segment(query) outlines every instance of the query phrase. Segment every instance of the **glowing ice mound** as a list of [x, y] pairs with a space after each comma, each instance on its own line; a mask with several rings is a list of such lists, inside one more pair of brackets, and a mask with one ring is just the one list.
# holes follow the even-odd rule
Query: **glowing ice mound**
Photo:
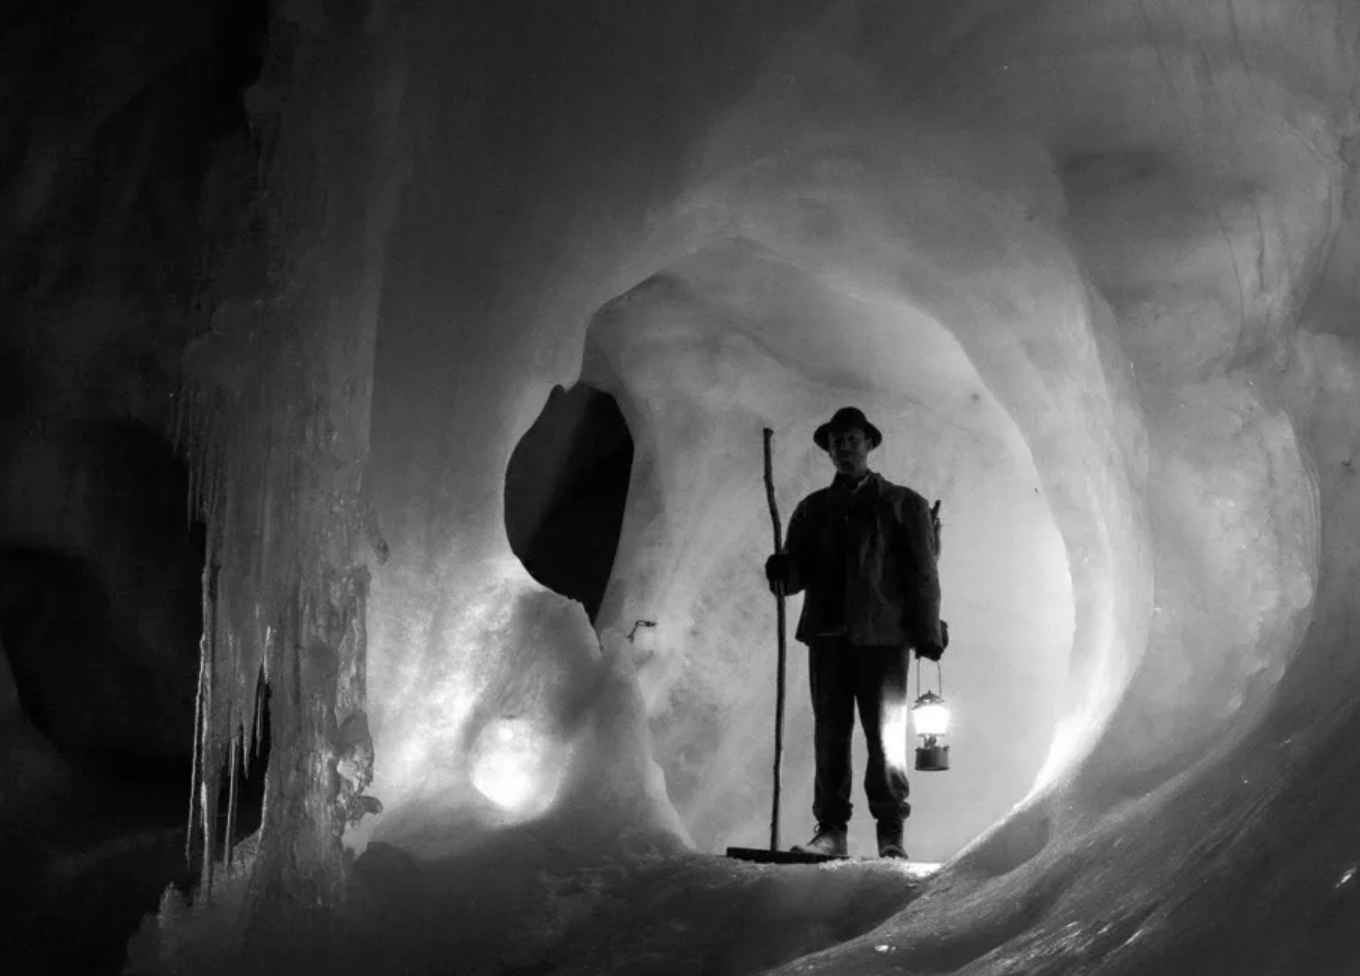
[[471, 779], [477, 790], [512, 819], [526, 819], [541, 814], [551, 806], [561, 783], [563, 768], [556, 745], [531, 721], [518, 717], [507, 717], [493, 721], [483, 728], [470, 749]]

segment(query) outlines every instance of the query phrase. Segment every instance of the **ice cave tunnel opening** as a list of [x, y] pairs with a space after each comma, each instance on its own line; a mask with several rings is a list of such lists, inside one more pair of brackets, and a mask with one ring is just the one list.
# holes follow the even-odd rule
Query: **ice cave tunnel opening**
[[[515, 553], [539, 583], [584, 603], [597, 633], [622, 635], [635, 667], [666, 792], [697, 849], [762, 843], [768, 829], [774, 700], [774, 609], [759, 568], [772, 540], [762, 480], [760, 433], [766, 422], [776, 427], [776, 490], [785, 524], [798, 499], [826, 481], [826, 458], [811, 442], [811, 429], [844, 402], [860, 404], [885, 430], [885, 443], [870, 460], [882, 473], [942, 502], [945, 527], [940, 573], [954, 642], [942, 669], [957, 704], [954, 768], [946, 775], [914, 774], [913, 857], [944, 862], [1005, 816], [1032, 791], [1052, 749], [1070, 671], [1075, 609], [1067, 551], [1026, 440], [948, 329], [931, 317], [850, 297], [766, 255], [734, 254], [727, 248], [717, 263], [703, 256], [649, 278], [596, 314], [589, 331], [581, 378], [568, 391], [558, 386], [512, 453], [505, 485], [506, 531]], [[811, 720], [804, 650], [791, 636], [802, 598], [789, 604], [783, 835], [802, 833], [811, 803]], [[872, 822], [862, 814], [852, 821], [852, 845], [871, 848]], [[746, 280], [713, 280], [718, 265]], [[863, 769], [863, 745], [856, 736], [855, 764]]]

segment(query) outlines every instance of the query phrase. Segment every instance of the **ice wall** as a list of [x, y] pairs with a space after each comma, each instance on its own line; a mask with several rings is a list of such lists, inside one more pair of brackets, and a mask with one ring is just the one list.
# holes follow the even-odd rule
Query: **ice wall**
[[[796, 966], [799, 971], [1182, 971], [1196, 966], [1283, 971], [1307, 949], [1320, 971], [1342, 968], [1355, 952], [1335, 929], [1354, 896], [1353, 665], [1345, 646], [1354, 625], [1358, 349], [1353, 332], [1355, 11], [1343, 3], [1162, 3], [837, 4], [821, 10], [741, 8], [716, 23], [670, 7], [665, 17], [465, 19], [423, 7], [394, 22], [407, 77], [397, 130], [413, 135], [408, 184], [383, 254], [370, 461], [374, 500], [393, 558], [371, 582], [367, 695], [383, 814], [350, 834], [423, 859], [458, 858], [512, 835], [548, 862], [583, 850], [653, 852], [736, 837], [759, 820], [763, 799], [742, 788], [760, 732], [736, 687], [759, 670], [743, 654], [763, 625], [751, 615], [765, 528], [755, 478], [759, 426], [776, 426], [787, 501], [818, 478], [805, 433], [833, 405], [862, 400], [900, 432], [882, 467], [981, 522], [999, 504], [1023, 513], [1011, 536], [946, 534], [945, 598], [962, 657], [975, 654], [976, 751], [1014, 733], [1006, 689], [1024, 705], [1025, 741], [1048, 740], [1045, 767], [1012, 783], [1019, 806], [952, 861], [908, 912]], [[501, 504], [506, 461], [553, 385], [584, 378], [618, 395], [637, 447], [629, 511], [597, 638], [579, 608], [538, 588], [508, 551]], [[1051, 700], [1021, 693], [1016, 659], [990, 684], [980, 668], [1014, 646], [991, 631], [1008, 624], [1047, 675], [1067, 669]], [[960, 595], [1002, 590], [1019, 565], [1038, 567], [991, 619]], [[642, 650], [624, 634], [638, 618], [659, 619], [656, 647]], [[946, 855], [967, 838], [942, 830], [926, 843]]]

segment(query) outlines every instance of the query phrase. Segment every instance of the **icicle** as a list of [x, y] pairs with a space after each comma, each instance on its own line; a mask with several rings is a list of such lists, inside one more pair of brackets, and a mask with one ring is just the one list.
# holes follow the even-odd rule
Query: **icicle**
[[[244, 755], [246, 776], [250, 775], [250, 761], [258, 758], [262, 740], [262, 728], [264, 709], [264, 697], [266, 693], [262, 665], [257, 670], [253, 701], [252, 722], [246, 729], [247, 745]], [[267, 646], [268, 627], [266, 629], [265, 641], [261, 643], [262, 648]]]
[[211, 623], [213, 636], [208, 645], [209, 664], [205, 669], [206, 681], [204, 696], [206, 720], [204, 724], [203, 767], [200, 779], [200, 795], [203, 830], [202, 885], [210, 896], [213, 880], [213, 860], [217, 835], [217, 805], [221, 789], [220, 783], [222, 755], [217, 717], [216, 670], [219, 663], [217, 649], [220, 645], [220, 615], [216, 607], [220, 595], [217, 584], [217, 567], [213, 565], [214, 610]]
[[[186, 867], [192, 865], [192, 844], [195, 828], [195, 806], [202, 761], [203, 712], [204, 670], [206, 655], [205, 636], [200, 634], [199, 649], [200, 659], [196, 695], [192, 750], [191, 779], [189, 798], [188, 820], [186, 829], [185, 850]], [[206, 595], [206, 578], [203, 590]], [[205, 619], [207, 614], [205, 597]], [[204, 573], [206, 577], [207, 569], [205, 565]]]
[[202, 854], [201, 883], [206, 893], [210, 896], [213, 879], [212, 853], [216, 838], [215, 821], [215, 799], [217, 792], [217, 776], [205, 777], [200, 787], [200, 797], [204, 828], [204, 846]]
[[233, 733], [231, 740], [229, 770], [228, 805], [224, 841], [224, 861], [228, 868], [232, 863], [233, 844], [237, 803], [238, 755], [240, 740], [240, 733]]
[[207, 890], [211, 890], [213, 853], [216, 830], [216, 803], [220, 751], [214, 747], [217, 740], [214, 692], [214, 672], [217, 665], [216, 647], [220, 638], [219, 629], [219, 565], [220, 538], [210, 520], [202, 579], [203, 632], [200, 642], [200, 680], [196, 710], [200, 713], [193, 779], [196, 783], [200, 810], [203, 846], [201, 879]]
[[243, 723], [241, 731], [242, 747], [241, 745], [242, 774], [244, 778], [248, 778], [250, 774], [252, 754], [254, 743], [253, 733], [255, 722], [255, 712], [258, 706], [252, 699], [252, 710], [249, 722]]
[[220, 685], [224, 692], [223, 701], [225, 712], [223, 719], [224, 740], [230, 760], [230, 753], [238, 724], [238, 693], [236, 667], [238, 654], [235, 621], [229, 617], [227, 626], [224, 630], [222, 645], [225, 649], [224, 660], [221, 667], [223, 679]]
[[[268, 686], [265, 674], [265, 669], [262, 662], [259, 674], [259, 680], [257, 686], [254, 740], [257, 750], [262, 742], [265, 701], [268, 690]], [[265, 658], [267, 661], [270, 632], [267, 627], [265, 646]]]

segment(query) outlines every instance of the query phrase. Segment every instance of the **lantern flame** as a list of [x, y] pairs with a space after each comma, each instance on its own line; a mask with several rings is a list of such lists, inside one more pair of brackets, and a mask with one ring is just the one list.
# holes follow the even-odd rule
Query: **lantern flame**
[[917, 735], [927, 739], [934, 739], [947, 734], [950, 721], [950, 712], [943, 699], [930, 692], [918, 698], [912, 709], [912, 719]]

